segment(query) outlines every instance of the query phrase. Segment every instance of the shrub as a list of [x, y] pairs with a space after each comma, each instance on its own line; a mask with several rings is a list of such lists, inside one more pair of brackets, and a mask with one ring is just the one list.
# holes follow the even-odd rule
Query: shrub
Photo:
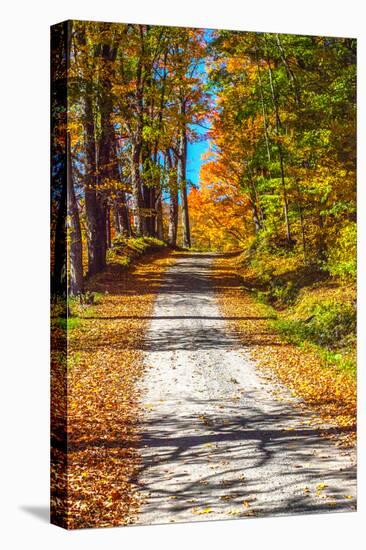
[[329, 271], [331, 275], [336, 276], [343, 280], [350, 279], [355, 279], [356, 275], [356, 260], [357, 232], [356, 223], [350, 223], [340, 230], [339, 236], [334, 245], [330, 250], [328, 255], [328, 259], [324, 267]]
[[286, 282], [279, 280], [274, 280], [271, 284], [269, 295], [269, 300], [272, 302], [276, 302], [280, 305], [290, 305], [294, 303], [298, 295], [299, 290], [297, 284], [291, 280]]
[[356, 309], [354, 305], [347, 303], [336, 303], [332, 301], [326, 301], [315, 305], [312, 310], [308, 318], [304, 320], [282, 320], [277, 322], [278, 328], [284, 333], [293, 337], [296, 341], [307, 340], [313, 343], [331, 348], [340, 347], [347, 339], [350, 335], [354, 335], [356, 328]]
[[350, 304], [330, 302], [325, 302], [315, 305], [313, 312], [313, 318], [305, 326], [305, 332], [308, 338], [319, 344], [323, 344], [331, 346], [339, 344], [342, 339], [349, 334], [355, 332], [356, 326], [356, 308]]
[[128, 237], [120, 235], [113, 240], [112, 247], [107, 252], [107, 263], [117, 263], [126, 269], [130, 264], [132, 259], [141, 255], [150, 250], [150, 251], [167, 246], [165, 243], [153, 237]]

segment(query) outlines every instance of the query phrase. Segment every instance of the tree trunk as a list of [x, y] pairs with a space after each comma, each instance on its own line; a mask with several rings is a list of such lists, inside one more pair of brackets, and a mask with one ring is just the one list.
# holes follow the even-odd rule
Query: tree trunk
[[155, 202], [156, 217], [155, 220], [155, 235], [158, 239], [162, 241], [164, 237], [163, 232], [163, 212], [162, 208], [161, 191], [160, 191], [157, 196]]
[[[259, 82], [259, 87], [261, 102], [263, 121], [263, 126], [265, 139], [266, 147], [268, 161], [270, 164], [271, 160], [270, 143], [268, 130], [268, 126], [267, 113], [264, 98], [260, 66], [259, 64], [258, 51], [256, 46], [255, 52], [256, 56], [256, 61], [257, 71]], [[269, 167], [269, 172], [271, 171]], [[270, 178], [271, 174], [269, 173]]]
[[148, 216], [149, 223], [148, 230], [148, 234], [153, 237], [156, 237], [157, 217], [158, 213], [156, 208], [157, 204], [157, 196], [156, 191], [157, 191], [155, 186], [151, 186], [149, 192], [149, 218]]
[[146, 232], [145, 218], [143, 216], [143, 205], [142, 182], [140, 167], [143, 142], [143, 136], [144, 98], [143, 63], [145, 41], [144, 28], [141, 24], [139, 27], [140, 35], [141, 53], [138, 60], [136, 76], [136, 128], [131, 137], [132, 148], [131, 163], [131, 178], [133, 202], [135, 232], [137, 236], [143, 236]]
[[90, 92], [87, 91], [85, 98], [85, 134], [86, 168], [85, 201], [88, 251], [88, 275], [91, 276], [97, 273], [103, 269], [105, 265], [105, 247], [103, 243], [104, 232], [100, 233], [101, 223], [101, 219], [103, 215], [99, 197], [97, 196], [96, 155], [96, 151], [94, 121], [94, 115], [91, 100]]
[[[78, 205], [75, 194], [73, 179], [71, 149], [71, 140], [69, 131], [66, 132], [66, 151], [67, 159], [66, 163], [67, 173], [66, 177], [67, 183], [67, 238], [68, 260], [67, 270], [68, 280], [68, 291], [70, 295], [75, 295], [83, 292], [83, 275], [82, 252], [82, 240]], [[71, 53], [72, 22], [70, 22], [67, 40], [67, 70], [69, 70]]]
[[126, 195], [124, 191], [120, 191], [114, 205], [114, 215], [116, 232], [119, 234], [122, 234], [126, 236], [131, 236], [131, 230], [128, 209], [126, 199]]
[[251, 168], [249, 167], [248, 172], [249, 170], [249, 179], [251, 187], [250, 200], [251, 205], [253, 222], [255, 227], [255, 233], [258, 233], [263, 227], [263, 219], [264, 215], [261, 207], [258, 193]]
[[118, 204], [118, 211], [121, 229], [127, 236], [131, 236], [131, 229], [130, 220], [127, 202], [126, 193], [123, 191], [121, 191]]
[[[181, 202], [182, 218], [182, 232], [183, 248], [191, 248], [190, 228], [189, 217], [187, 190], [186, 171], [187, 149], [187, 134], [185, 122], [183, 120], [183, 126], [181, 131], [179, 147], [178, 170], [178, 175], [179, 181]], [[181, 111], [184, 118], [185, 115], [185, 104], [183, 100], [181, 107]]]
[[172, 159], [168, 150], [166, 156], [169, 172], [169, 191], [170, 195], [169, 210], [168, 240], [171, 247], [175, 248], [177, 244], [178, 211], [178, 187], [176, 166], [174, 167]]
[[[103, 269], [105, 265], [105, 247], [103, 244], [100, 232], [102, 214], [102, 208], [100, 198], [97, 194], [97, 166], [96, 143], [95, 133], [94, 112], [92, 99], [94, 90], [94, 84], [90, 79], [89, 75], [82, 75], [83, 80], [86, 84], [86, 88], [84, 92], [84, 129], [85, 151], [85, 186], [84, 188], [85, 194], [86, 229], [88, 250], [88, 275], [91, 276]], [[78, 41], [82, 47], [85, 47], [86, 41], [85, 32], [80, 32], [77, 36]]]
[[143, 211], [146, 235], [151, 236], [155, 236], [156, 211], [155, 210], [155, 187], [151, 178], [150, 164], [151, 162], [150, 149], [147, 144], [143, 144], [142, 163], [144, 174], [144, 181], [142, 186], [143, 204]]
[[55, 230], [54, 247], [54, 264], [52, 282], [52, 294], [57, 296], [66, 295], [67, 290], [67, 232], [66, 228], [67, 208], [67, 182], [63, 176], [61, 195], [58, 202], [57, 218]]
[[277, 139], [277, 146], [280, 164], [280, 169], [282, 189], [283, 201], [284, 214], [286, 231], [286, 239], [288, 243], [291, 243], [291, 232], [289, 218], [289, 211], [287, 193], [285, 178], [284, 164], [282, 148], [280, 141], [279, 143], [281, 122], [276, 91], [274, 85], [271, 65], [269, 59], [267, 58], [268, 71], [269, 75], [270, 86], [273, 103], [275, 114], [275, 127]]
[[104, 263], [103, 268], [106, 262], [106, 252], [111, 243], [110, 224], [110, 207], [107, 194], [113, 188], [116, 171], [116, 159], [114, 153], [115, 130], [112, 120], [112, 80], [114, 73], [114, 63], [117, 52], [116, 48], [109, 44], [102, 44], [100, 51], [100, 55], [103, 61], [103, 76], [99, 83], [101, 90], [99, 96], [99, 103], [101, 131], [100, 141], [98, 151], [98, 165], [99, 183], [103, 189], [98, 192], [98, 196], [100, 203], [100, 212], [99, 237], [101, 241], [102, 252]]
[[[105, 265], [105, 247], [100, 235], [100, 231], [102, 214], [100, 206], [98, 202], [96, 193], [94, 189], [87, 189], [85, 192], [85, 201], [87, 233], [88, 249], [88, 276], [91, 276], [97, 273], [103, 269]], [[103, 230], [102, 233], [104, 235]]]
[[67, 134], [67, 212], [68, 246], [68, 258], [69, 262], [68, 269], [68, 290], [71, 295], [75, 295], [83, 292], [83, 276], [82, 253], [82, 240], [78, 205], [76, 199], [72, 175], [72, 164], [71, 153], [70, 136]]
[[289, 209], [288, 204], [287, 191], [285, 182], [284, 167], [283, 159], [282, 148], [280, 144], [278, 144], [278, 148], [280, 163], [281, 179], [283, 194], [283, 205], [285, 222], [286, 232], [286, 239], [288, 243], [291, 243], [291, 232], [289, 218], [289, 212], [288, 214]]
[[295, 178], [295, 182], [297, 194], [297, 206], [299, 214], [301, 227], [301, 233], [302, 241], [303, 253], [304, 263], [306, 266], [307, 262], [306, 238], [305, 235], [305, 226], [302, 201], [301, 193], [298, 180], [296, 179]]
[[108, 203], [106, 206], [106, 246], [108, 250], [111, 246], [111, 227], [110, 210], [110, 206]]
[[118, 206], [117, 199], [114, 203], [114, 207], [113, 211], [114, 217], [114, 221], [115, 231], [117, 235], [120, 235], [122, 232], [121, 226], [119, 218]]
[[[158, 179], [155, 184], [152, 190], [151, 201], [151, 207], [154, 208], [155, 215], [152, 221], [153, 227], [153, 236], [155, 236], [162, 241], [164, 237], [163, 232], [163, 220], [162, 197], [162, 188]], [[165, 100], [166, 84], [167, 73], [166, 66], [168, 55], [168, 50], [164, 51], [163, 64], [163, 73], [161, 90], [158, 119], [157, 136], [154, 146], [153, 159], [154, 167], [156, 167], [158, 163], [159, 140], [162, 129], [163, 116]]]
[[131, 236], [131, 231], [128, 208], [126, 194], [125, 190], [118, 188], [118, 184], [122, 183], [122, 178], [118, 160], [118, 151], [117, 138], [115, 133], [113, 130], [112, 165], [113, 171], [112, 175], [114, 180], [118, 182], [116, 186], [116, 198], [113, 205], [115, 230], [117, 234], [123, 234], [126, 236]]
[[302, 106], [301, 105], [301, 95], [300, 90], [297, 79], [288, 62], [284, 47], [283, 46], [279, 34], [276, 33], [276, 39], [277, 45], [279, 49], [281, 59], [286, 69], [288, 76], [292, 83], [294, 92], [295, 100], [298, 107]]
[[51, 242], [53, 246], [53, 259], [51, 285], [52, 298], [67, 295], [67, 230], [66, 226], [67, 210], [67, 163], [66, 128], [68, 70], [71, 30], [71, 21], [51, 28], [51, 158], [53, 166], [59, 166], [58, 170], [51, 170]]
[[143, 200], [141, 183], [140, 164], [140, 158], [142, 142], [139, 138], [134, 142], [132, 144], [132, 154], [131, 177], [133, 204], [135, 232], [137, 236], [142, 236], [145, 231], [145, 224], [142, 215], [142, 210]]
[[324, 229], [323, 216], [322, 216], [320, 208], [319, 207], [317, 214], [318, 219], [319, 233], [317, 241], [318, 253], [319, 258], [321, 262], [324, 262], [326, 258], [326, 245], [324, 237]]
[[258, 233], [262, 228], [260, 218], [256, 204], [254, 201], [251, 201], [251, 203], [252, 217], [255, 229], [255, 233]]

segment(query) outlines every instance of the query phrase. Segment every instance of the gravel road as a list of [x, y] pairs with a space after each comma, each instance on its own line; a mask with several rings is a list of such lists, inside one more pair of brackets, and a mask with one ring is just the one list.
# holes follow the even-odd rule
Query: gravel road
[[[178, 256], [174, 265], [168, 269], [156, 301], [149, 329], [144, 344], [145, 362], [148, 367], [142, 384], [144, 417], [142, 427], [141, 451], [143, 464], [139, 482], [142, 507], [136, 523], [151, 524], [326, 511], [353, 511], [356, 506], [356, 481], [355, 452], [341, 449], [322, 435], [327, 426], [315, 426], [312, 413], [297, 406], [298, 400], [292, 397], [286, 389], [264, 378], [220, 313], [210, 275], [212, 256], [200, 254]], [[282, 401], [275, 396], [280, 388]]]

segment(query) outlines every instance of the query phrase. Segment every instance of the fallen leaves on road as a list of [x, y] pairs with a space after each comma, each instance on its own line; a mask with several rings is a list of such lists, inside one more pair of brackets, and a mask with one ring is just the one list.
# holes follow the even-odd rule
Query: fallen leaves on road
[[241, 509], [237, 509], [233, 508], [234, 509], [230, 509], [225, 513], [228, 515], [233, 516], [237, 516], [242, 515], [243, 511]]
[[197, 515], [201, 515], [206, 514], [213, 513], [213, 510], [211, 508], [207, 508], [203, 509], [193, 508], [192, 511], [193, 514]]

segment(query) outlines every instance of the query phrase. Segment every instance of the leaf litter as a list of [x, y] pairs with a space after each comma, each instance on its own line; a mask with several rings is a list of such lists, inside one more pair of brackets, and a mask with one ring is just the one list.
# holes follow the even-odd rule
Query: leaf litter
[[[67, 455], [55, 445], [54, 454], [59, 463], [64, 461], [67, 477], [60, 475], [60, 468], [55, 468], [51, 474], [55, 497], [53, 505], [59, 515], [65, 517], [65, 526], [70, 529], [124, 525], [133, 523], [139, 508], [139, 502], [136, 489], [136, 480], [140, 465], [138, 450], [139, 437], [137, 429], [139, 395], [137, 383], [144, 371], [142, 348], [143, 333], [151, 314], [155, 295], [159, 287], [161, 276], [171, 260], [166, 252], [159, 255], [146, 256], [128, 270], [121, 270], [119, 266], [109, 265], [107, 269], [89, 282], [90, 290], [104, 294], [98, 304], [80, 313], [80, 323], [68, 334], [67, 395]], [[60, 383], [55, 408], [58, 414], [65, 414], [65, 394]]]

